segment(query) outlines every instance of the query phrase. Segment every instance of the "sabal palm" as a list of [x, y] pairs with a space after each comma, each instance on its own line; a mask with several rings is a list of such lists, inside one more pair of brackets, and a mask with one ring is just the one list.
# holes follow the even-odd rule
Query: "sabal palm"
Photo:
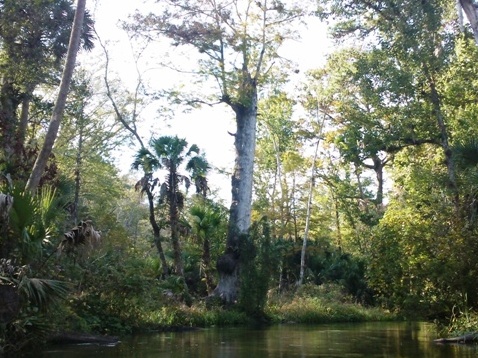
[[180, 218], [180, 213], [184, 205], [184, 195], [179, 189], [179, 184], [184, 183], [187, 190], [192, 182], [188, 177], [179, 173], [179, 169], [185, 160], [187, 160], [186, 169], [190, 172], [192, 178], [201, 192], [205, 192], [204, 185], [207, 189], [207, 183], [205, 180], [205, 176], [209, 167], [205, 158], [199, 155], [199, 149], [196, 144], [189, 147], [186, 140], [175, 136], [163, 136], [158, 138], [153, 138], [150, 143], [152, 150], [142, 149], [138, 153], [133, 167], [137, 167], [142, 166], [145, 172], [153, 172], [158, 169], [163, 169], [167, 170], [166, 181], [160, 186], [160, 203], [165, 200], [169, 210], [169, 222], [171, 233], [171, 238], [174, 254], [175, 269], [177, 274], [183, 276], [184, 272], [179, 240]]
[[202, 268], [208, 293], [211, 294], [214, 287], [211, 264], [211, 240], [220, 238], [221, 232], [225, 232], [225, 212], [221, 211], [218, 207], [203, 202], [192, 206], [189, 210], [193, 238], [201, 244], [202, 244]]

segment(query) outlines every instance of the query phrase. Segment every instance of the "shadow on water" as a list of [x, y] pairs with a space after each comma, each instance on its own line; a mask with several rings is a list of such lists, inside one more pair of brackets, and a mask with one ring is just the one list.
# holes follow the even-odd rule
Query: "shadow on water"
[[54, 346], [35, 356], [46, 357], [90, 358], [101, 357], [137, 358], [162, 357], [218, 357], [222, 358], [289, 357], [406, 357], [449, 358], [478, 356], [478, 345], [440, 345], [432, 342], [437, 336], [432, 324], [411, 322], [375, 322], [373, 323], [358, 323], [315, 325], [280, 325], [259, 329], [233, 328], [215, 328], [183, 332], [143, 334], [125, 338], [116, 346], [81, 345], [67, 346]]

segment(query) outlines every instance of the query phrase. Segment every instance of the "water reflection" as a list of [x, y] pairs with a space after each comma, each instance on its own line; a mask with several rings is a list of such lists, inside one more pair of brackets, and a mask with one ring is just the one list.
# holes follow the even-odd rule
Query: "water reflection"
[[436, 336], [432, 325], [424, 323], [389, 322], [371, 323], [337, 324], [329, 325], [280, 325], [262, 329], [229, 328], [221, 329], [217, 328], [185, 332], [176, 332], [140, 335], [125, 339], [116, 347], [94, 346], [96, 345], [56, 347], [43, 352], [42, 357], [103, 357], [138, 358], [161, 357], [209, 357], [232, 358], [322, 357], [424, 357], [435, 358], [478, 357], [478, 348], [474, 345], [434, 345], [433, 340]]

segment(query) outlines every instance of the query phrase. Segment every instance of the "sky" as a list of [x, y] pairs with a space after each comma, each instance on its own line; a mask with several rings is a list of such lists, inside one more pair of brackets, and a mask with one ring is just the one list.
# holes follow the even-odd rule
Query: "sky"
[[[181, 138], [186, 138], [189, 144], [197, 144], [205, 154], [214, 169], [208, 176], [211, 188], [227, 205], [230, 201], [230, 177], [227, 173], [232, 173], [234, 161], [233, 137], [227, 133], [235, 133], [235, 126], [233, 112], [224, 105], [212, 107], [206, 107], [186, 113], [175, 113], [174, 120], [166, 122], [157, 119], [152, 123], [146, 123], [141, 128], [140, 133], [146, 144], [153, 132], [157, 135], [177, 135]], [[128, 15], [133, 13], [135, 9], [143, 5], [143, 1], [92, 0], [86, 4], [95, 21], [95, 28], [103, 43], [106, 43], [110, 52], [111, 66], [125, 84], [134, 87], [137, 82], [136, 72], [132, 58], [131, 46], [124, 31], [119, 29], [118, 21], [127, 19]], [[323, 62], [330, 45], [326, 38], [326, 27], [315, 20], [303, 34], [300, 41], [288, 43], [280, 54], [298, 63], [302, 73], [311, 68], [316, 68]], [[117, 163], [123, 174], [129, 171], [134, 153], [133, 149], [123, 148], [117, 156]], [[145, 81], [160, 82], [174, 81], [174, 74], [165, 74], [159, 70], [150, 70], [144, 75]], [[154, 67], [154, 64], [144, 62], [140, 65], [144, 71], [149, 66]], [[101, 51], [100, 45], [94, 51]]]

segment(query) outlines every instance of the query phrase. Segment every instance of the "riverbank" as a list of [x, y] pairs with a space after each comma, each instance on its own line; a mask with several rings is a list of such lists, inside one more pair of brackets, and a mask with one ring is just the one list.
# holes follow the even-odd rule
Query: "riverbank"
[[[296, 292], [276, 294], [271, 293], [263, 313], [259, 316], [249, 315], [238, 307], [224, 307], [220, 305], [211, 306], [203, 299], [195, 300], [192, 306], [188, 306], [178, 300], [171, 300], [159, 307], [144, 309], [137, 307], [135, 315], [91, 317], [81, 317], [82, 321], [96, 323], [88, 327], [84, 325], [87, 333], [115, 335], [121, 335], [140, 332], [157, 331], [173, 331], [218, 326], [222, 327], [233, 326], [248, 326], [258, 324], [296, 323], [301, 324], [310, 324], [354, 322], [391, 321], [398, 319], [397, 315], [377, 307], [368, 307], [353, 302], [352, 298], [344, 294], [334, 285], [304, 287]], [[67, 330], [72, 328], [77, 331], [79, 316], [70, 316], [70, 326], [63, 327]]]

